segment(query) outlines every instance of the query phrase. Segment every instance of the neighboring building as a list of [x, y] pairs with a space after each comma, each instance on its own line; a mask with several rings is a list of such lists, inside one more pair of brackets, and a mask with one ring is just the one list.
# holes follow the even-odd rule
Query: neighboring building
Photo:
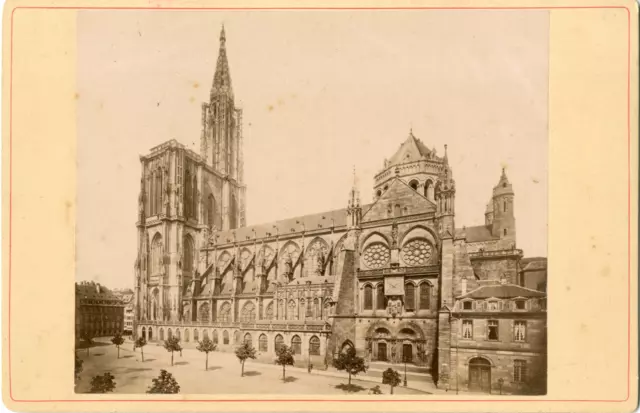
[[257, 348], [261, 358], [271, 360], [280, 344], [292, 346], [299, 360], [309, 360], [320, 368], [346, 347], [353, 347], [372, 363], [383, 365], [406, 361], [414, 371], [430, 373], [439, 387], [477, 388], [491, 392], [501, 384], [504, 392], [539, 393], [544, 391], [546, 356], [544, 293], [516, 285], [523, 253], [516, 246], [514, 193], [504, 170], [492, 195], [483, 226], [457, 228], [454, 221], [456, 188], [446, 149], [441, 158], [411, 133], [374, 178], [374, 203], [362, 206], [355, 184], [348, 197], [347, 208], [260, 225], [244, 227], [245, 189], [243, 181], [241, 112], [235, 108], [223, 29], [218, 60], [209, 102], [202, 105], [201, 154], [196, 154], [174, 140], [154, 148], [149, 155], [140, 157], [142, 169], [138, 227], [138, 255], [135, 266], [135, 333], [155, 342], [176, 334], [187, 346], [204, 337], [212, 338], [224, 352], [247, 340]]
[[131, 335], [133, 331], [134, 311], [134, 292], [130, 289], [121, 289], [123, 290], [114, 289], [113, 291], [115, 295], [119, 298], [124, 306], [124, 323], [123, 334]]
[[118, 296], [108, 289], [95, 282], [82, 282], [75, 285], [76, 293], [76, 309], [75, 313], [76, 319], [75, 338], [80, 341], [87, 331], [92, 337], [111, 336], [118, 332], [122, 333], [124, 326], [124, 306]]
[[520, 262], [521, 271], [519, 272], [518, 285], [545, 292], [547, 287], [547, 259], [542, 257], [535, 257], [531, 258], [523, 258]]

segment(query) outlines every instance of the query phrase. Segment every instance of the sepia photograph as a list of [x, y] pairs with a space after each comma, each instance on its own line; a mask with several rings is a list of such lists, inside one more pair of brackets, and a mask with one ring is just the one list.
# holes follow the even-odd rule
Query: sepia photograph
[[75, 294], [75, 393], [339, 395], [345, 396], [408, 395], [426, 400], [433, 395], [538, 396], [547, 394], [547, 247], [550, 11], [546, 10], [364, 10], [358, 11], [78, 10], [76, 20], [76, 80], [77, 180]]

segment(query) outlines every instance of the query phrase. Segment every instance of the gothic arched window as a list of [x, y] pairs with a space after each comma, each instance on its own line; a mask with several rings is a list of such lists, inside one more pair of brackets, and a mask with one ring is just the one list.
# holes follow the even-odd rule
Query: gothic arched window
[[153, 239], [152, 243], [151, 252], [151, 266], [151, 275], [157, 275], [162, 272], [163, 264], [163, 251], [162, 238], [160, 234], [156, 234]]
[[188, 273], [185, 275], [191, 276], [191, 272], [193, 271], [194, 255], [194, 250], [192, 238], [189, 236], [184, 236], [183, 241], [184, 254], [182, 266], [183, 272]]
[[406, 310], [410, 311], [415, 309], [415, 288], [413, 284], [406, 284], [405, 287], [405, 301], [404, 305]]
[[208, 322], [210, 319], [210, 308], [209, 303], [204, 302], [199, 308], [198, 317], [200, 322]]
[[385, 302], [384, 287], [382, 283], [381, 283], [377, 285], [376, 290], [376, 309], [381, 310], [385, 309]]
[[197, 185], [197, 178], [195, 174], [194, 175], [192, 179], [192, 217], [198, 219], [197, 209], [198, 195], [197, 197], [198, 192]]
[[265, 315], [265, 319], [270, 320], [274, 319], [273, 318], [273, 314], [274, 308], [273, 302], [270, 302], [267, 306]]
[[265, 334], [261, 334], [259, 338], [259, 351], [262, 352], [267, 352], [268, 350], [268, 339], [266, 335]]
[[215, 216], [216, 212], [215, 205], [215, 199], [214, 197], [211, 193], [208, 197], [207, 202], [207, 225], [210, 229], [211, 228], [215, 225]]
[[371, 285], [366, 285], [364, 288], [364, 309], [367, 310], [371, 310], [373, 307], [373, 302], [372, 304], [373, 298], [373, 289]]
[[275, 352], [277, 353], [284, 343], [284, 340], [282, 335], [278, 334], [275, 338], [274, 344]]
[[230, 322], [230, 312], [231, 308], [229, 303], [225, 302], [221, 307], [220, 309], [220, 313], [218, 317], [218, 321], [223, 322]]
[[242, 309], [241, 320], [243, 323], [249, 323], [254, 322], [256, 318], [255, 305], [251, 302], [247, 302], [243, 307]]
[[320, 355], [320, 339], [316, 336], [314, 336], [310, 338], [309, 343], [309, 354], [312, 355]]
[[191, 181], [191, 173], [190, 169], [187, 169], [185, 175], [185, 179], [184, 210], [184, 214], [186, 218], [191, 217], [192, 188], [189, 184]]
[[237, 200], [235, 194], [232, 194], [230, 201], [229, 212], [229, 228], [232, 229], [236, 229], [237, 227]]
[[298, 335], [294, 335], [291, 342], [291, 346], [293, 351], [293, 354], [301, 354], [301, 345], [302, 341], [300, 337]]
[[420, 309], [430, 309], [430, 304], [431, 288], [429, 284], [425, 282], [420, 285], [419, 294], [420, 297], [419, 306]]

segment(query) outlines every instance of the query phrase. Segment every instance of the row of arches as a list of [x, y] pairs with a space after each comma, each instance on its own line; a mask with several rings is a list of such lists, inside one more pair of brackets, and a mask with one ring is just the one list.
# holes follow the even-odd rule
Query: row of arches
[[[315, 298], [301, 299], [282, 299], [269, 302], [264, 308], [264, 312], [260, 318], [257, 307], [252, 301], [247, 302], [242, 306], [238, 316], [239, 321], [243, 323], [250, 323], [254, 322], [258, 319], [267, 320], [327, 320], [330, 313], [331, 304], [328, 299]], [[209, 322], [213, 319], [218, 322], [227, 323], [233, 321], [231, 304], [228, 302], [223, 302], [216, 314], [212, 317], [210, 304], [207, 302], [199, 304], [198, 311], [197, 321], [202, 322]], [[186, 304], [183, 311], [183, 319], [191, 321], [190, 310], [190, 304]]]
[[[434, 292], [433, 286], [427, 279], [417, 285], [410, 281], [406, 282], [404, 288], [404, 311], [428, 310], [432, 309], [433, 296]], [[363, 290], [362, 310], [384, 310], [386, 307], [386, 297], [384, 291], [384, 284], [381, 282], [376, 285], [369, 283], [364, 284]]]
[[[228, 330], [223, 330], [219, 336], [217, 329], [212, 329], [210, 335], [208, 329], [188, 328], [181, 329], [177, 328], [175, 329], [161, 327], [157, 329], [157, 340], [163, 341], [174, 336], [186, 343], [199, 341], [207, 338], [211, 340], [216, 344], [228, 345], [232, 344], [237, 345], [244, 343], [248, 343], [252, 346], [257, 348], [260, 352], [269, 352], [269, 337], [264, 333], [259, 334], [256, 343], [252, 334], [247, 331], [243, 336], [237, 329], [233, 334], [233, 344], [230, 340], [231, 337]], [[287, 344], [282, 334], [277, 334], [273, 340], [273, 348], [275, 353], [284, 345], [288, 345], [292, 350], [294, 354], [302, 355], [302, 339], [300, 335], [294, 334]], [[308, 355], [321, 355], [321, 341], [318, 336], [314, 335], [308, 339]], [[142, 336], [148, 341], [156, 340], [153, 327], [142, 327], [141, 332]]]

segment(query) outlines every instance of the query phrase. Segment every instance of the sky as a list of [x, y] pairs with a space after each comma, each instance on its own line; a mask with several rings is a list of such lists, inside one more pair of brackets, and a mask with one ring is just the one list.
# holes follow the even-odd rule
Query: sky
[[484, 224], [485, 207], [504, 167], [514, 188], [518, 247], [528, 256], [547, 256], [548, 46], [549, 17], [545, 10], [298, 11], [251, 11], [83, 10], [77, 16], [77, 267], [76, 280], [93, 280], [113, 288], [133, 286], [137, 230], [135, 226], [141, 169], [139, 157], [155, 146], [173, 138], [199, 153], [200, 143], [201, 102], [207, 102], [217, 59], [221, 24], [225, 24], [227, 51], [236, 103], [244, 109], [244, 151], [248, 225], [347, 207], [355, 167], [363, 203], [372, 202], [373, 178], [413, 129], [413, 134], [441, 156], [447, 143], [449, 160], [456, 183], [456, 227]]

